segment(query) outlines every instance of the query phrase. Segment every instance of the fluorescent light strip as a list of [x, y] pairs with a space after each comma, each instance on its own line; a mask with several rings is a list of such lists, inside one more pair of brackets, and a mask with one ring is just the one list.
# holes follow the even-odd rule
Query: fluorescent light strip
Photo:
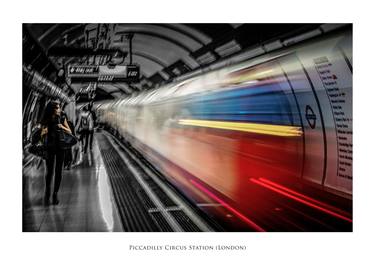
[[253, 133], [272, 135], [288, 137], [301, 136], [302, 132], [301, 127], [291, 126], [278, 125], [262, 124], [254, 123], [232, 122], [206, 120], [182, 119], [177, 122], [182, 125], [188, 125], [202, 127], [222, 129], [229, 130], [250, 132]]

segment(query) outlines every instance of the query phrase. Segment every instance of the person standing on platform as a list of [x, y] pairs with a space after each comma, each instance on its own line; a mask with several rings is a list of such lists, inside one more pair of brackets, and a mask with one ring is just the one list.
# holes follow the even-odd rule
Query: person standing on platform
[[61, 109], [59, 102], [51, 101], [47, 105], [42, 117], [41, 126], [42, 124], [41, 137], [47, 134], [47, 157], [46, 161], [47, 169], [45, 180], [45, 191], [44, 204], [48, 205], [50, 201], [51, 185], [53, 174], [55, 178], [54, 185], [53, 195], [52, 200], [52, 204], [56, 205], [59, 203], [57, 195], [60, 185], [62, 178], [62, 171], [64, 159], [64, 155], [65, 151], [61, 147], [59, 143], [59, 131], [63, 130], [71, 134], [71, 130], [67, 122], [66, 118], [61, 115], [62, 110]]
[[81, 134], [84, 139], [84, 153], [87, 153], [88, 146], [90, 146], [90, 150], [92, 150], [93, 139], [94, 127], [94, 116], [91, 110], [91, 107], [92, 106], [88, 105], [84, 107], [84, 109], [80, 115], [78, 122], [80, 129]]
[[[64, 168], [68, 170], [70, 169], [74, 161], [73, 160], [73, 147], [70, 147], [65, 149], [64, 162]], [[61, 115], [65, 120], [66, 118], [67, 124], [68, 124], [72, 134], [73, 135], [75, 136], [75, 129], [74, 125], [68, 117], [68, 115], [63, 111], [62, 111]]]

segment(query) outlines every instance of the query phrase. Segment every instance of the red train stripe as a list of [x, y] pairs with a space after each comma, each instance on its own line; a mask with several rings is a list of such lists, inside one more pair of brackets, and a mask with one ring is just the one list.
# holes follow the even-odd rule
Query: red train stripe
[[349, 222], [353, 222], [352, 221], [351, 219], [332, 211], [322, 207], [303, 199], [277, 188], [253, 178], [250, 178], [250, 181], [276, 192], [294, 200], [311, 207], [322, 211], [326, 213], [331, 215]]
[[275, 187], [283, 190], [289, 193], [293, 194], [297, 196], [305, 199], [311, 202], [312, 203], [314, 203], [326, 208], [330, 208], [331, 210], [336, 212], [340, 212], [341, 210], [336, 208], [332, 206], [307, 196], [290, 189], [286, 187], [269, 180], [261, 177], [261, 178], [257, 179], [259, 180]]

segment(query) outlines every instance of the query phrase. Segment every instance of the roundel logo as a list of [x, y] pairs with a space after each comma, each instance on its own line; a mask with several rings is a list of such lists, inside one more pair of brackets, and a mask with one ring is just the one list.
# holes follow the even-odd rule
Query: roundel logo
[[316, 120], [317, 118], [313, 110], [310, 105], [306, 105], [305, 112], [305, 116], [309, 125], [312, 129], [314, 129], [316, 125]]

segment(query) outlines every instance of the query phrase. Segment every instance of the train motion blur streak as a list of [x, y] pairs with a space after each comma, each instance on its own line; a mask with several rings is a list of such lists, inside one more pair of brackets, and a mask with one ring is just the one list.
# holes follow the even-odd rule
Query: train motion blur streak
[[[249, 180], [258, 184], [274, 191], [281, 194], [300, 202], [309, 206], [317, 209], [334, 216], [340, 218], [349, 222], [352, 222], [352, 220], [335, 212], [318, 205], [319, 204], [323, 204], [321, 203], [308, 197], [285, 188], [279, 185], [272, 183], [270, 186], [269, 182], [261, 178], [259, 180], [253, 179], [252, 178]], [[326, 207], [330, 209], [330, 206]]]
[[200, 126], [202, 127], [223, 129], [240, 131], [257, 133], [261, 134], [265, 134], [281, 136], [300, 136], [302, 133], [300, 127], [286, 126], [273, 125], [263, 124], [247, 123], [227, 122], [207, 121], [203, 120], [179, 120], [178, 123], [184, 125]]
[[207, 194], [226, 208], [231, 212], [232, 212], [235, 214], [245, 222], [256, 231], [261, 232], [265, 232], [265, 230], [252, 221], [242, 214], [236, 210], [232, 208], [232, 207], [212, 193], [206, 189], [204, 187], [193, 180], [190, 181], [198, 188]]
[[351, 146], [351, 118], [352, 74], [347, 64], [351, 57], [351, 31], [347, 30], [309, 42], [198, 76], [151, 91], [109, 103], [102, 103], [97, 109], [100, 121], [115, 129], [128, 140], [168, 177], [170, 181], [206, 212], [218, 220], [226, 229], [234, 231], [298, 231], [351, 231], [351, 198], [352, 188], [351, 149], [344, 150], [342, 146]]

